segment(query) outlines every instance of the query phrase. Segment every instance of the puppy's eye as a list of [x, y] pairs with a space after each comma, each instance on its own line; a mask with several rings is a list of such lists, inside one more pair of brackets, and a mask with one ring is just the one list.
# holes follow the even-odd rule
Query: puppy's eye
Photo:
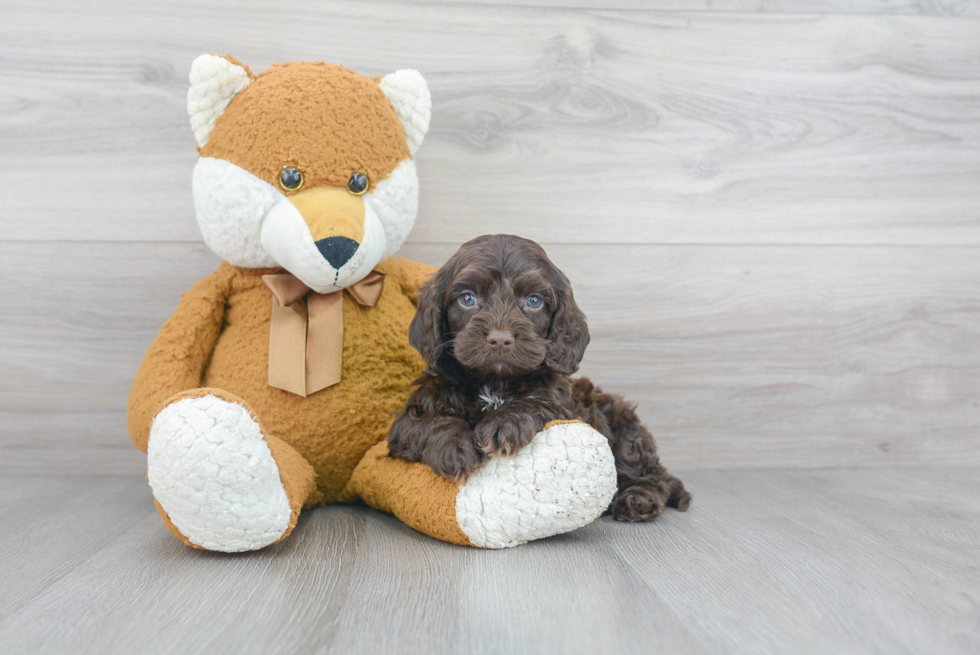
[[467, 307], [469, 308], [473, 307], [477, 304], [477, 300], [475, 295], [471, 293], [465, 293], [459, 298], [459, 302], [463, 307]]
[[304, 185], [305, 179], [302, 172], [293, 167], [284, 167], [280, 173], [279, 180], [279, 184], [282, 189], [286, 191], [297, 191]]
[[354, 195], [362, 195], [367, 191], [369, 184], [368, 178], [365, 174], [358, 172], [353, 172], [347, 185], [348, 191]]
[[531, 309], [536, 309], [541, 307], [543, 301], [538, 295], [532, 295], [528, 296], [525, 302], [527, 307]]

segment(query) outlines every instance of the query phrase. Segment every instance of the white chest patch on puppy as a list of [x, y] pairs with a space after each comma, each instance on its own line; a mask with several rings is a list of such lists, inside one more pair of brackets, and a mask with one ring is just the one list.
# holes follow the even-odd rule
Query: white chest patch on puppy
[[489, 385], [485, 385], [482, 389], [478, 397], [483, 406], [483, 411], [489, 411], [496, 410], [505, 403], [507, 399], [502, 397], [499, 391], [491, 389]]

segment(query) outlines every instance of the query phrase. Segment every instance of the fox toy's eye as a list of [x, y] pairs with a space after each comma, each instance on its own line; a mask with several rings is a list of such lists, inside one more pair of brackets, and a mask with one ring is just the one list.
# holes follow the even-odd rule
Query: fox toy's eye
[[477, 304], [477, 300], [475, 295], [471, 293], [465, 293], [459, 298], [459, 302], [463, 307], [472, 308]]
[[304, 185], [305, 179], [303, 173], [292, 167], [287, 167], [282, 169], [279, 178], [279, 184], [281, 188], [287, 191], [297, 191]]
[[527, 297], [525, 302], [527, 307], [531, 309], [536, 309], [542, 307], [542, 299], [536, 295], [532, 295]]
[[347, 185], [347, 189], [354, 195], [362, 195], [367, 191], [369, 184], [368, 178], [365, 174], [358, 172], [353, 172]]

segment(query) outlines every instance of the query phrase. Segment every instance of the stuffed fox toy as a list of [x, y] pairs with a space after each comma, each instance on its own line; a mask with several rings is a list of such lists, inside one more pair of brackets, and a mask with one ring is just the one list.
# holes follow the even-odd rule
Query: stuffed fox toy
[[496, 549], [571, 530], [590, 522], [605, 510], [617, 485], [613, 458], [604, 436], [581, 423], [548, 425], [518, 456], [490, 461], [463, 483], [436, 476], [428, 467], [388, 457], [386, 433], [425, 362], [408, 344], [408, 331], [418, 290], [434, 269], [392, 256], [406, 239], [417, 214], [418, 180], [413, 156], [428, 131], [431, 103], [428, 86], [418, 71], [404, 70], [372, 79], [333, 64], [295, 62], [277, 65], [257, 75], [231, 56], [202, 55], [193, 63], [187, 104], [200, 155], [192, 178], [197, 217], [205, 243], [224, 260], [215, 272], [192, 286], [150, 346], [133, 384], [127, 413], [131, 439], [147, 456], [147, 478], [164, 525], [189, 546], [225, 552], [257, 550], [288, 537], [304, 507], [361, 499], [438, 540]]

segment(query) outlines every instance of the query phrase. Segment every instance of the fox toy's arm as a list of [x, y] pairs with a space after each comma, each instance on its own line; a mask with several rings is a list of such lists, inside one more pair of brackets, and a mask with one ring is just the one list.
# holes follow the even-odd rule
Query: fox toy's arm
[[437, 268], [429, 265], [398, 257], [386, 259], [378, 269], [397, 278], [402, 290], [411, 300], [413, 304], [417, 303], [420, 293], [420, 289], [424, 282], [436, 272]]
[[224, 263], [218, 270], [195, 284], [192, 289], [184, 294], [176, 310], [163, 326], [146, 353], [131, 389], [128, 405], [128, 423], [131, 439], [141, 451], [146, 452], [151, 426], [156, 415], [180, 393], [198, 389], [205, 369], [209, 362], [223, 324], [226, 300], [230, 292], [233, 268]]

